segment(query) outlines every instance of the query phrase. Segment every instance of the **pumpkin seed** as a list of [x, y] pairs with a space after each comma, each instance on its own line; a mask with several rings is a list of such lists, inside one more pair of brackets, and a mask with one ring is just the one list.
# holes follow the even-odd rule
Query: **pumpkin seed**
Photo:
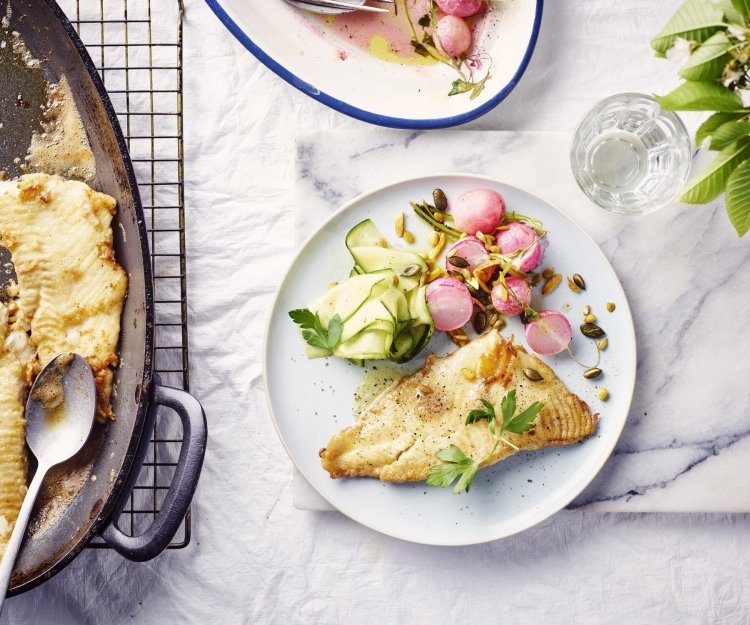
[[424, 395], [430, 394], [433, 392], [431, 388], [427, 385], [422, 384], [424, 385], [420, 385], [418, 390]]
[[608, 340], [606, 337], [602, 339], [597, 343], [597, 348], [601, 351], [605, 349], [608, 345]]
[[596, 321], [596, 317], [594, 314], [590, 313], [584, 317], [584, 321], [587, 323], [593, 323]]
[[432, 215], [436, 222], [443, 223], [445, 222], [445, 214], [441, 212], [437, 211]]
[[600, 339], [604, 337], [606, 333], [603, 329], [594, 323], [584, 323], [579, 327], [582, 333], [589, 338]]
[[607, 302], [606, 307], [609, 313], [614, 312], [614, 311], [616, 308], [616, 306], [614, 302]]
[[550, 278], [555, 272], [554, 271], [554, 267], [546, 267], [542, 273], [542, 277], [546, 279]]
[[535, 287], [541, 282], [542, 278], [542, 274], [533, 274], [531, 280], [531, 284], [532, 288]]
[[446, 241], [446, 237], [445, 233], [438, 233], [437, 241], [434, 243], [429, 255], [429, 258], [434, 261], [439, 256], [443, 249], [445, 245]]
[[403, 277], [412, 277], [418, 274], [422, 269], [420, 265], [415, 263], [407, 266], [403, 270], [400, 275]]
[[536, 370], [532, 368], [523, 368], [523, 372], [526, 378], [532, 381], [539, 381], [544, 380], [540, 373]]
[[448, 207], [448, 203], [447, 198], [445, 194], [442, 189], [438, 188], [433, 191], [433, 199], [436, 209], [441, 212], [445, 212]]
[[400, 212], [395, 219], [394, 223], [394, 227], [396, 236], [401, 237], [403, 236], [405, 227], [405, 217], [403, 212]]
[[448, 275], [453, 278], [462, 282], [464, 281], [464, 276], [460, 272], [454, 271], [448, 271]]
[[595, 367], [593, 367], [586, 370], [583, 374], [585, 378], [589, 379], [593, 379], [598, 378], [602, 373], [602, 369]]
[[443, 276], [445, 271], [440, 267], [436, 267], [431, 270], [427, 276], [426, 282], [429, 283]]
[[607, 388], [603, 387], [599, 390], [598, 394], [598, 398], [602, 401], [606, 401], [607, 400], [609, 396], [609, 392]]
[[386, 249], [389, 247], [388, 242], [384, 239], [382, 238], [378, 240], [377, 244], [381, 247]]
[[472, 325], [474, 329], [477, 334], [482, 334], [486, 330], [488, 323], [487, 315], [484, 312], [480, 311], [474, 315]]
[[431, 246], [435, 246], [437, 243], [439, 239], [439, 234], [441, 234], [437, 231], [433, 231], [430, 235], [429, 242]]
[[569, 276], [567, 280], [568, 285], [571, 290], [577, 293], [581, 292], [581, 290]]
[[547, 295], [553, 291], [559, 284], [562, 278], [562, 274], [554, 274], [548, 279], [547, 279], [542, 288], [542, 294]]
[[467, 282], [465, 285], [469, 291], [473, 298], [480, 299], [480, 301], [483, 297], [483, 293], [478, 290], [471, 284]]
[[589, 307], [588, 305], [583, 308], [583, 315], [585, 316], [589, 315], [591, 311], [590, 306]]
[[492, 313], [494, 314], [491, 314], [488, 320], [488, 325], [494, 327], [500, 316], [496, 313]]
[[501, 330], [506, 326], [506, 322], [504, 318], [500, 317], [494, 322], [493, 327], [496, 329]]
[[448, 258], [449, 264], [455, 267], [463, 269], [469, 267], [469, 262], [464, 258], [457, 255], [453, 255]]
[[577, 273], [573, 275], [573, 282], [582, 290], [586, 290], [586, 285], [584, 280], [581, 275]]
[[461, 370], [462, 374], [466, 380], [471, 381], [475, 381], [476, 379], [476, 373], [472, 370], [468, 368], [462, 368]]
[[403, 235], [403, 239], [409, 244], [413, 244], [415, 240], [415, 237], [413, 233], [407, 230], [404, 230]]

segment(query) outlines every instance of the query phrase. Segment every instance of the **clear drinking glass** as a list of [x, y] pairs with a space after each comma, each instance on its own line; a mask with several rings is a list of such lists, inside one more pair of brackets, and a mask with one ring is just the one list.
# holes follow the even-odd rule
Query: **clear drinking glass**
[[658, 103], [650, 96], [634, 93], [626, 93], [612, 96], [600, 102], [586, 114], [575, 131], [571, 147], [571, 166], [578, 185], [591, 200], [605, 209], [628, 215], [647, 213], [667, 204], [677, 196], [689, 174], [692, 150], [689, 134], [679, 117], [674, 113], [662, 111]]

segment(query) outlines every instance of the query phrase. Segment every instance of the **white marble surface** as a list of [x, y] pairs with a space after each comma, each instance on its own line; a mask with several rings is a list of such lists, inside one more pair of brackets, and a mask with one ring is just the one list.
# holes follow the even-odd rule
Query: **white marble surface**
[[[596, 514], [568, 510], [520, 536], [481, 546], [449, 550], [413, 545], [382, 537], [333, 512], [301, 512], [292, 506], [292, 469], [268, 417], [262, 385], [260, 358], [264, 320], [280, 270], [294, 255], [294, 138], [299, 129], [366, 129], [298, 93], [254, 60], [217, 21], [201, 0], [185, 1], [185, 152], [192, 391], [204, 402], [209, 420], [209, 451], [193, 507], [193, 541], [186, 550], [168, 552], [149, 563], [129, 563], [113, 552], [87, 551], [46, 585], [7, 602], [0, 622], [16, 625], [173, 624], [372, 624], [444, 622], [577, 625], [620, 625], [633, 622], [666, 625], [746, 625], [750, 620], [750, 516], [735, 514]], [[617, 266], [655, 272], [659, 279], [636, 284], [655, 325], [644, 330], [657, 341], [656, 374], [689, 359], [680, 335], [689, 334], [723, 354], [735, 353], [734, 343], [746, 341], [748, 241], [736, 242], [718, 204], [707, 207], [669, 210], [624, 226], [603, 223], [592, 230]], [[523, 80], [501, 107], [471, 125], [471, 129], [570, 130], [587, 107], [606, 95], [625, 90], [662, 91], [675, 79], [672, 70], [649, 54], [648, 41], [679, 4], [679, 0], [548, 0], [537, 50]], [[750, 422], [745, 396], [748, 356], [740, 352], [729, 375], [694, 361], [685, 367], [693, 392], [680, 399], [671, 391], [675, 378], [645, 380], [646, 389], [667, 382], [661, 392], [637, 396], [631, 432], [621, 444], [670, 447], [671, 437], [654, 419], [651, 431], [637, 422], [672, 406], [693, 421], [724, 414], [724, 424], [689, 430], [701, 441], [741, 431], [740, 422]], [[706, 452], [698, 446], [669, 452], [681, 457], [671, 474]], [[715, 296], [723, 279], [738, 286], [729, 310]], [[652, 483], [650, 454], [637, 455], [642, 484]], [[708, 489], [718, 492], [743, 475], [725, 475]], [[673, 271], [661, 273], [658, 261], [669, 264]], [[642, 337], [641, 355], [650, 355]], [[489, 169], [493, 156], [481, 156]], [[331, 205], [346, 198], [331, 195]], [[160, 2], [152, 3], [158, 20]], [[659, 248], [666, 234], [670, 246]], [[605, 476], [612, 485], [620, 476]]]
[[[338, 133], [320, 132], [300, 134], [297, 139], [296, 213], [298, 241], [341, 204], [367, 190], [407, 177], [451, 171], [489, 175], [538, 195], [577, 221], [595, 238], [613, 264], [625, 288], [634, 315], [639, 356], [638, 376], [633, 404], [619, 445], [597, 479], [570, 507], [604, 511], [666, 511], [721, 512], [750, 511], [750, 423], [750, 397], [738, 383], [749, 370], [750, 326], [731, 322], [731, 309], [750, 301], [750, 274], [738, 270], [750, 260], [747, 243], [736, 239], [718, 203], [709, 208], [673, 206], [643, 217], [612, 215], [589, 202], [576, 185], [569, 166], [570, 132], [543, 132], [450, 131], [438, 133], [416, 133], [370, 129]], [[319, 500], [298, 489], [294, 502], [301, 508], [319, 508]]]

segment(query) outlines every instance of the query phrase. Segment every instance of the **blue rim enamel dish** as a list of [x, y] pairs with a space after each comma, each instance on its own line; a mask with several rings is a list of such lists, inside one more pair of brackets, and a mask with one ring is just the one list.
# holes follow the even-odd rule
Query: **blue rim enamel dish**
[[368, 123], [395, 128], [421, 130], [457, 126], [482, 116], [503, 101], [521, 80], [533, 53], [541, 24], [543, 0], [515, 0], [505, 3], [494, 3], [485, 19], [486, 27], [477, 37], [477, 48], [489, 54], [493, 59], [492, 74], [483, 93], [472, 101], [468, 93], [449, 97], [447, 93], [456, 75], [446, 66], [412, 66], [380, 60], [325, 29], [322, 22], [280, 0], [206, 0], [207, 4], [231, 33], [262, 63], [301, 92], [340, 112]]

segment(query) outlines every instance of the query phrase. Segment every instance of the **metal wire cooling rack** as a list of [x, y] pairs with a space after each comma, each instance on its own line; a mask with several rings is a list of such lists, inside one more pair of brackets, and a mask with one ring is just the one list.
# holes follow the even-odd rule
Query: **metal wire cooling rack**
[[[183, 182], [182, 109], [182, 24], [183, 6], [181, 0], [57, 0], [86, 46], [106, 86], [126, 138], [138, 182], [149, 234], [155, 298], [155, 369], [164, 384], [189, 390]], [[139, 534], [148, 527], [159, 510], [173, 475], [181, 441], [179, 421], [168, 411], [159, 412], [148, 454], [132, 495], [120, 518], [119, 528], [130, 535]], [[169, 548], [183, 548], [190, 542], [191, 521], [189, 512]], [[97, 539], [89, 546], [106, 547], [104, 542]]]

